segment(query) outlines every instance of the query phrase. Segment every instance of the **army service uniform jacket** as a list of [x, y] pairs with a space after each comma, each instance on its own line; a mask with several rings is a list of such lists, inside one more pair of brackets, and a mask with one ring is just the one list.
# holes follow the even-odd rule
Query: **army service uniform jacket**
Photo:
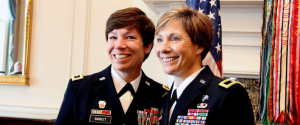
[[140, 120], [147, 115], [142, 115], [138, 116], [138, 111], [141, 115], [141, 111], [150, 111], [153, 113], [151, 115], [158, 121], [159, 110], [161, 109], [163, 100], [162, 96], [167, 94], [167, 88], [160, 84], [149, 78], [142, 72], [141, 80], [139, 86], [135, 95], [125, 115], [120, 101], [119, 100], [112, 78], [111, 73], [111, 65], [104, 70], [98, 73], [93, 74], [82, 78], [74, 78], [78, 80], [70, 80], [67, 87], [61, 107], [55, 125], [67, 125], [74, 124], [78, 125], [99, 124], [99, 125], [104, 124], [120, 125], [124, 124], [129, 125], [137, 125]]
[[[164, 97], [163, 112], [162, 119], [158, 125], [183, 125], [180, 123], [185, 123], [197, 125], [254, 125], [254, 117], [252, 109], [252, 106], [247, 93], [241, 83], [231, 81], [227, 82], [220, 78], [215, 76], [207, 65], [198, 75], [185, 89], [177, 100], [177, 104], [175, 106], [169, 124], [169, 112], [170, 108], [169, 104], [172, 91], [169, 91], [167, 95]], [[172, 87], [170, 90], [173, 90], [173, 85]]]

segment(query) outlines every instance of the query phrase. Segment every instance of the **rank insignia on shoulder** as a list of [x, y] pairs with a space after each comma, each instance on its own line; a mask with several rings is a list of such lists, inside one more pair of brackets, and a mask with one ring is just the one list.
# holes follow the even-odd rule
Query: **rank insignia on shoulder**
[[145, 83], [149, 86], [150, 86], [150, 83], [146, 81]]
[[225, 79], [227, 80], [224, 80], [218, 85], [221, 86], [227, 89], [236, 84], [239, 84], [243, 86], [244, 88], [245, 86], [243, 84], [237, 81], [234, 81], [230, 79]]
[[169, 88], [164, 84], [162, 84], [162, 86], [165, 90], [169, 91], [171, 89]]
[[74, 81], [78, 80], [83, 79], [83, 75], [81, 74], [77, 76], [72, 76], [72, 81]]

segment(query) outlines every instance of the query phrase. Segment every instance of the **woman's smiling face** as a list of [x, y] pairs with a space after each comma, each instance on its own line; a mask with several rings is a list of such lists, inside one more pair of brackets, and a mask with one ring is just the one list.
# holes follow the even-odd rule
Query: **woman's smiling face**
[[201, 67], [201, 62], [200, 64], [201, 58], [200, 54], [203, 50], [203, 48], [196, 45], [191, 41], [190, 37], [182, 27], [179, 21], [173, 20], [167, 25], [158, 32], [155, 38], [156, 42], [155, 49], [156, 54], [164, 70], [164, 72], [170, 75], [181, 76], [185, 76], [191, 74], [191, 72], [194, 72], [194, 68], [198, 70], [198, 67]]
[[128, 29], [128, 27], [126, 27], [119, 29], [115, 29], [108, 34], [107, 49], [108, 54], [114, 69], [123, 72], [132, 71], [137, 70], [137, 71], [141, 69], [141, 66], [144, 60], [145, 55], [149, 53], [151, 49], [152, 44], [147, 47], [144, 47], [142, 37], [140, 33], [135, 28], [133, 29]]

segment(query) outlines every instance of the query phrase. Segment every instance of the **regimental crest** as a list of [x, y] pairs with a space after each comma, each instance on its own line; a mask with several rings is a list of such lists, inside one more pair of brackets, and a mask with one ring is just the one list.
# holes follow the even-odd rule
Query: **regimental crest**
[[102, 108], [100, 109], [105, 108], [106, 104], [106, 102], [101, 100], [97, 103], [99, 104], [99, 108]]

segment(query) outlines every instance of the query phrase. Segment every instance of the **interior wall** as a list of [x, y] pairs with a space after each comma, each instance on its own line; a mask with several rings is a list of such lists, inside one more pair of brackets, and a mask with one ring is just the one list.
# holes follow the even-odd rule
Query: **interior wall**
[[234, 5], [221, 5], [222, 27], [222, 39], [223, 45], [222, 49], [223, 53], [223, 69], [225, 77], [230, 77], [251, 78], [258, 79], [260, 68], [260, 52], [262, 39], [261, 38], [261, 32], [263, 8], [263, 3], [256, 5], [238, 5], [240, 6]]
[[0, 85], [0, 116], [5, 117], [15, 117], [41, 119], [55, 119], [57, 116], [69, 78], [73, 75], [81, 74], [85, 75], [100, 71], [109, 65], [110, 63], [106, 55], [105, 24], [108, 17], [111, 13], [117, 10], [132, 6], [132, 0], [48, 0], [33, 0], [32, 39], [31, 43], [30, 64], [29, 74], [30, 80], [29, 79], [30, 86]]

